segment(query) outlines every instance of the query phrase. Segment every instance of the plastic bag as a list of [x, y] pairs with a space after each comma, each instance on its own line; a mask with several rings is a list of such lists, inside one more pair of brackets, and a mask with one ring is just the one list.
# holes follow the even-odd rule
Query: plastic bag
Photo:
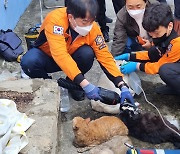
[[[128, 86], [138, 95], [142, 92], [141, 83], [141, 81], [139, 77], [136, 72], [133, 72], [127, 75], [123, 75], [127, 78], [128, 82]], [[124, 60], [119, 63], [122, 65], [126, 65], [124, 64], [129, 63]]]
[[128, 81], [129, 85], [138, 96], [142, 91], [141, 86], [141, 81], [138, 75], [134, 72], [133, 72], [129, 74], [128, 77]]
[[16, 71], [17, 72], [12, 72], [11, 74], [11, 72], [7, 70], [3, 70], [0, 74], [0, 83], [1, 81], [10, 80], [16, 80], [17, 78], [17, 76], [18, 72]]
[[28, 143], [28, 139], [25, 132], [34, 122], [34, 120], [27, 117], [25, 113], [21, 113], [17, 110], [15, 102], [12, 101], [7, 99], [0, 99], [0, 154], [18, 154], [22, 148], [24, 148]]

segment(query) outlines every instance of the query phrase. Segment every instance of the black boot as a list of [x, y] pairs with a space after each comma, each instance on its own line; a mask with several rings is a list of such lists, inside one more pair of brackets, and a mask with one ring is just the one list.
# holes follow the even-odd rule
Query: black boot
[[109, 27], [107, 25], [105, 29], [101, 29], [101, 31], [103, 35], [105, 42], [109, 42], [109, 36], [108, 31], [109, 33]]
[[105, 21], [106, 19], [106, 23], [112, 23], [114, 21], [112, 19], [106, 16]]

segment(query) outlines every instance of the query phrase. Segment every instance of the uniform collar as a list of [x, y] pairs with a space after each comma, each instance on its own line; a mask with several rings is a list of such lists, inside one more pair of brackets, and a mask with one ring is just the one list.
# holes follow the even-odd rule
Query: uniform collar
[[167, 48], [171, 41], [172, 40], [178, 37], [178, 36], [175, 30], [173, 29], [170, 34], [165, 41], [161, 43], [161, 47], [163, 48]]

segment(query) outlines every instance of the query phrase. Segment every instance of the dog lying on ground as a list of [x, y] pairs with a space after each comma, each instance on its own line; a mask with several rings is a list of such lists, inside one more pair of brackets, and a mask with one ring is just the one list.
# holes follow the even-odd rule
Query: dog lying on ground
[[112, 116], [104, 116], [100, 118], [95, 120], [90, 121], [90, 118], [84, 119], [81, 117], [75, 117], [73, 120], [73, 130], [75, 138], [74, 139], [75, 146], [81, 147], [88, 146], [94, 146], [102, 143], [110, 139], [114, 136], [116, 135], [127, 136], [128, 134], [128, 130], [126, 126], [124, 124], [119, 118]]
[[[155, 144], [157, 144], [165, 142], [171, 142], [173, 143], [175, 147], [180, 148], [180, 136], [176, 133], [171, 130], [167, 127], [165, 126], [160, 116], [158, 116], [152, 113], [142, 113], [134, 114], [134, 111], [126, 110], [124, 110], [120, 115], [120, 119], [124, 122], [127, 127], [129, 131], [129, 135], [134, 137], [138, 139], [143, 141], [148, 142]], [[180, 132], [177, 128], [164, 118], [165, 123], [169, 126], [175, 130], [179, 133], [180, 133]]]

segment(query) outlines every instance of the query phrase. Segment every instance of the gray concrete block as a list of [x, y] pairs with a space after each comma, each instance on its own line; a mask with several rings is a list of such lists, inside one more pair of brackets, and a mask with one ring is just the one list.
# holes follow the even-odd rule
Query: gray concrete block
[[50, 154], [54, 154], [56, 153], [57, 139], [57, 116], [46, 116], [32, 115], [31, 118], [35, 119], [35, 122], [26, 133], [26, 134], [28, 137], [29, 142], [27, 146], [23, 149], [21, 151], [22, 154], [35, 154], [39, 153], [42, 154], [46, 153]]
[[37, 82], [38, 81], [34, 81], [34, 85], [35, 83], [36, 85], [35, 97], [31, 104], [33, 104], [30, 109], [26, 112], [28, 116], [33, 118], [34, 120], [35, 118], [35, 123], [30, 129], [27, 133], [27, 134], [29, 138], [29, 143], [22, 151], [23, 154], [27, 154], [26, 153], [30, 154], [34, 154], [32, 150], [32, 153], [28, 152], [32, 147], [36, 147], [36, 152], [43, 153], [49, 153], [54, 154], [56, 153], [57, 141], [57, 127], [58, 121], [59, 107], [60, 97], [59, 88], [56, 82], [54, 82], [51, 80], [40, 80], [43, 84], [39, 84], [39, 88], [38, 89]]
[[33, 82], [34, 81], [30, 80], [18, 79], [20, 80], [15, 80], [11, 81], [9, 80], [2, 82], [1, 81], [0, 87], [0, 91], [8, 91], [12, 90], [10, 91], [25, 92], [33, 92], [32, 86]]
[[21, 80], [9, 81], [5, 81], [0, 84], [0, 91], [15, 91], [23, 93], [24, 92], [28, 92], [33, 94], [34, 98], [32, 102], [25, 107], [24, 111], [30, 119], [31, 118], [35, 120], [35, 122], [26, 132], [29, 142], [27, 146], [23, 149], [21, 150], [21, 154], [54, 154], [56, 153], [57, 143], [58, 126], [59, 108], [60, 96], [59, 87], [56, 82], [52, 80], [34, 79], [27, 80], [19, 79]]
[[114, 136], [112, 139], [93, 148], [88, 152], [91, 154], [98, 154], [96, 153], [103, 154], [125, 154], [128, 148], [128, 147], [123, 144], [126, 143], [130, 143], [128, 144], [132, 145], [132, 143], [128, 136]]

